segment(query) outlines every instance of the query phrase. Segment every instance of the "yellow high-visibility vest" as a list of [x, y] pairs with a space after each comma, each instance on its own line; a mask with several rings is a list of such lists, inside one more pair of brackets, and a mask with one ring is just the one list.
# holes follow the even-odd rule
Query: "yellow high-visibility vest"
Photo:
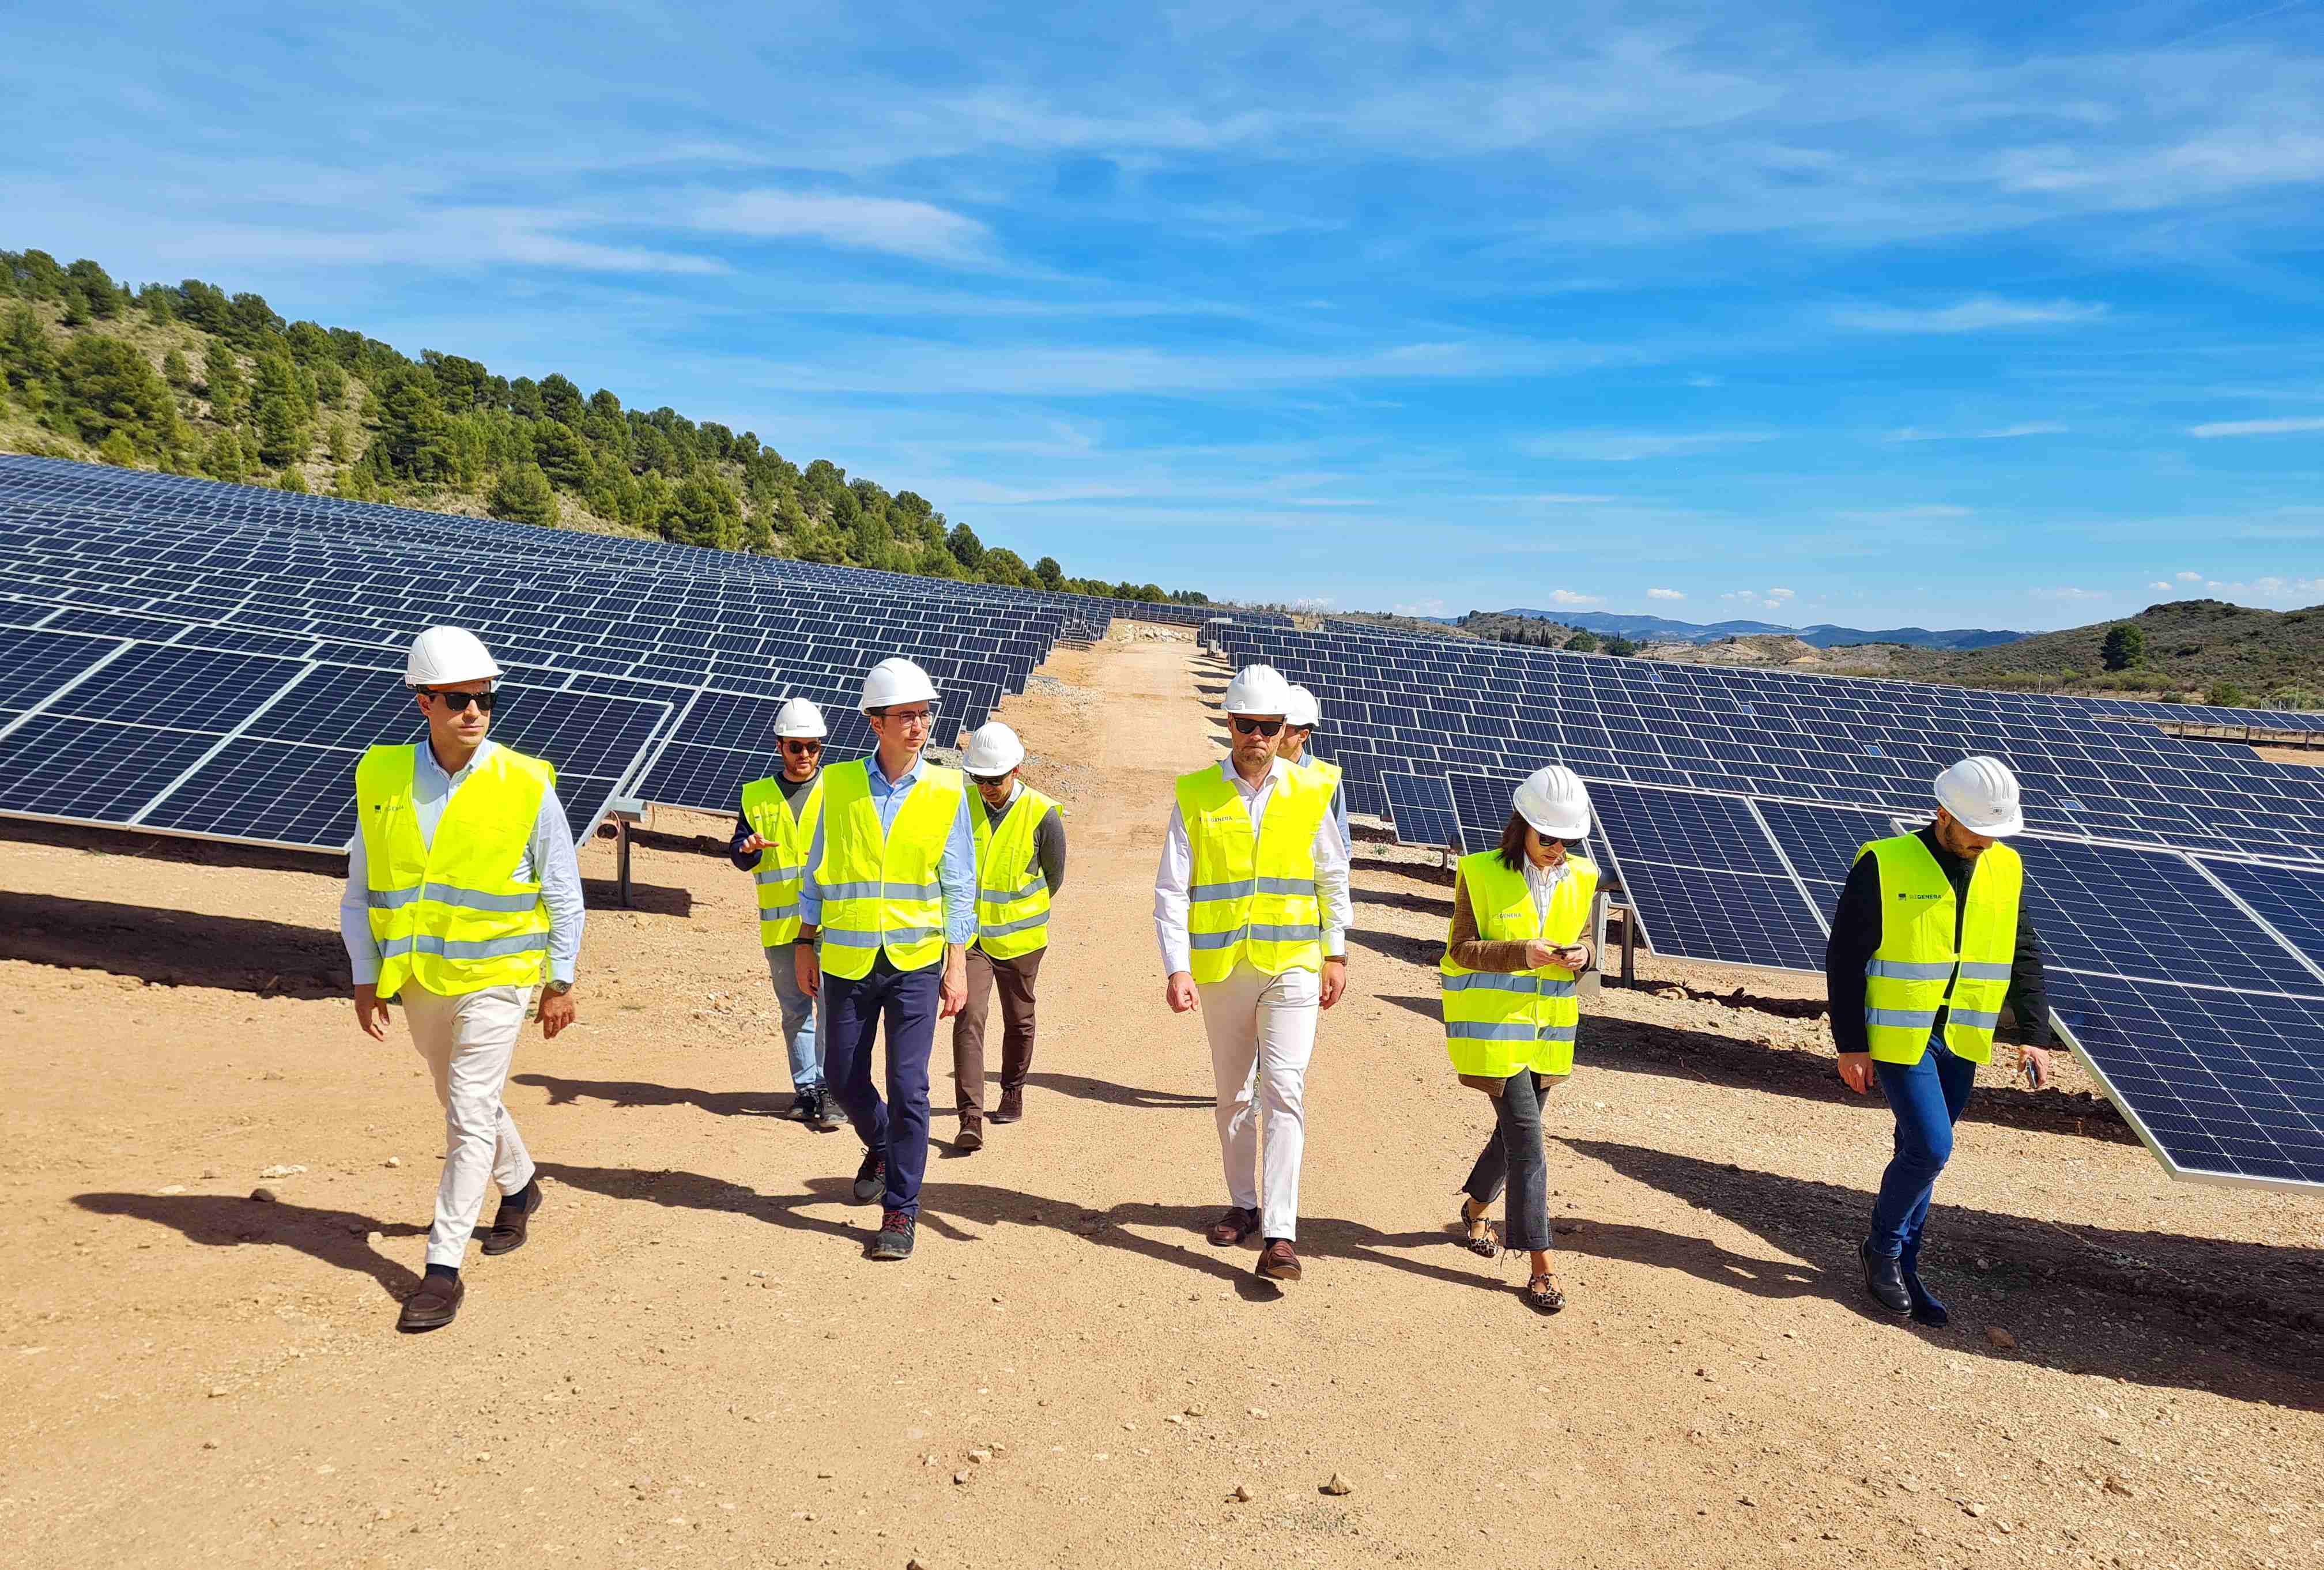
[[1335, 788], [1341, 783], [1343, 772], [1341, 767], [1334, 762], [1309, 754], [1303, 754], [1303, 758], [1296, 766], [1311, 771], [1323, 777]]
[[1035, 833], [1056, 806], [1053, 799], [1021, 784], [1016, 799], [1005, 808], [997, 827], [981, 796], [972, 802], [978, 877], [978, 947], [992, 959], [1012, 959], [1047, 947], [1051, 900], [1047, 880], [1036, 863]]
[[1193, 853], [1188, 918], [1191, 975], [1200, 984], [1223, 981], [1241, 960], [1267, 974], [1322, 968], [1322, 912], [1314, 884], [1314, 843], [1332, 800], [1330, 784], [1307, 771], [1287, 766], [1276, 780], [1260, 831], [1254, 836], [1248, 810], [1238, 787], [1216, 765], [1184, 775], [1176, 782], [1176, 796]]
[[[1576, 973], [1554, 965], [1513, 973], [1471, 971], [1454, 963], [1448, 949], [1440, 963], [1441, 1000], [1449, 1056], [1457, 1074], [1506, 1079], [1526, 1069], [1550, 1076], [1567, 1076], [1572, 1066], [1579, 1016]], [[1588, 860], [1569, 854], [1570, 875], [1560, 881], [1543, 911], [1537, 913], [1525, 872], [1506, 867], [1498, 848], [1462, 856], [1457, 865], [1480, 939], [1490, 941], [1539, 940], [1562, 947], [1584, 939], [1600, 873]]]
[[1945, 1044], [1955, 1054], [1979, 1063], [1990, 1062], [1993, 1039], [2012, 973], [2023, 882], [2023, 859], [2006, 844], [1995, 843], [1975, 861], [1969, 885], [1967, 911], [1960, 914], [1951, 883], [1918, 835], [1905, 835], [1865, 844], [1858, 854], [1875, 856], [1880, 875], [1881, 943], [1868, 965], [1867, 1015], [1870, 1056], [1877, 1061], [1910, 1065], [1923, 1058], [1941, 1007], [1947, 1011]]
[[878, 808], [870, 793], [867, 759], [832, 765], [825, 771], [822, 859], [815, 875], [823, 901], [819, 951], [823, 969], [845, 980], [869, 975], [881, 949], [898, 970], [917, 970], [942, 962], [945, 947], [944, 905], [938, 868], [966, 790], [960, 771], [926, 764], [898, 809], [891, 829], [883, 835]]
[[740, 798], [742, 815], [759, 836], [769, 843], [754, 873], [761, 942], [768, 949], [795, 941], [801, 928], [799, 896], [807, 859], [822, 809], [824, 784], [818, 776], [793, 801], [785, 798], [779, 779], [771, 777], [746, 782]]
[[446, 802], [430, 843], [420, 833], [414, 797], [417, 743], [370, 746], [356, 765], [357, 827], [365, 853], [369, 926], [382, 958], [377, 995], [392, 999], [408, 979], [439, 995], [458, 995], [500, 985], [536, 985], [544, 974], [551, 924], [536, 881], [521, 881], [514, 875], [526, 858], [543, 799], [555, 783], [554, 766], [494, 744]]

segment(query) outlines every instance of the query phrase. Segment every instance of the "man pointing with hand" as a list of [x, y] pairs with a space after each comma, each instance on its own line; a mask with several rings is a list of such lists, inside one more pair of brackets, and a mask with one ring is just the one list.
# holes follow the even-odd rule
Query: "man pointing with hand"
[[[1277, 755], [1277, 739], [1293, 700], [1290, 687], [1275, 669], [1259, 664], [1237, 672], [1223, 697], [1231, 732], [1228, 759], [1179, 778], [1156, 883], [1155, 922], [1166, 974], [1166, 1002], [1175, 1012], [1203, 1011], [1213, 1063], [1218, 1130], [1231, 1206], [1207, 1233], [1217, 1247], [1240, 1245], [1256, 1231], [1263, 1238], [1259, 1273], [1280, 1281], [1299, 1279], [1303, 1270], [1294, 1247], [1304, 1136], [1304, 1079], [1314, 1046], [1319, 1011], [1334, 1005], [1345, 989], [1344, 933], [1350, 923], [1349, 848], [1331, 813], [1334, 783], [1315, 771], [1296, 768]], [[1262, 1106], [1266, 1122], [1262, 1173], [1259, 1121]]]

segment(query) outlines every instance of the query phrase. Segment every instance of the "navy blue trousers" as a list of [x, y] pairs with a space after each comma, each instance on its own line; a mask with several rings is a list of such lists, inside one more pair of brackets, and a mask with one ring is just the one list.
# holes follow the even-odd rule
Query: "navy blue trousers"
[[[820, 1030], [826, 1089], [835, 1096], [866, 1149], [885, 1153], [887, 1171], [883, 1207], [916, 1216], [927, 1156], [929, 1124], [930, 1058], [938, 1011], [942, 963], [907, 972], [899, 972], [882, 952], [867, 976], [853, 981], [823, 974]], [[887, 1048], [887, 1094], [884, 1103], [872, 1077], [873, 1039], [884, 1020]]]
[[1868, 1245], [1874, 1254], [1900, 1259], [1908, 1273], [1914, 1270], [1935, 1181], [1952, 1155], [1955, 1126], [1973, 1090], [1976, 1063], [1952, 1054], [1939, 1034], [1933, 1034], [1920, 1062], [1908, 1066], [1875, 1061], [1874, 1067], [1895, 1119], [1895, 1152], [1883, 1176], [1874, 1210]]

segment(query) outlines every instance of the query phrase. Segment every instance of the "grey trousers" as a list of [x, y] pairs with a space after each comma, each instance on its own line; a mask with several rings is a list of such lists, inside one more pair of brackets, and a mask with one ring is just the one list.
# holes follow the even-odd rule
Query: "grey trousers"
[[1503, 1242], [1510, 1250], [1546, 1251], [1552, 1246], [1547, 1210], [1546, 1163], [1542, 1130], [1542, 1102], [1560, 1078], [1522, 1070], [1506, 1081], [1500, 1094], [1493, 1099], [1498, 1126], [1477, 1159], [1463, 1190], [1482, 1208], [1506, 1189], [1508, 1196]]

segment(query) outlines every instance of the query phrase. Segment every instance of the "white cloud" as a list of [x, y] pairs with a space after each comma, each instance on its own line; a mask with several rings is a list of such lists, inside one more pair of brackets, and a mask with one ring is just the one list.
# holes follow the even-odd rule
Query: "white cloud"
[[2187, 583], [2201, 582], [2202, 575], [2199, 572], [2189, 570], [2181, 570], [2175, 576], [2180, 582]]
[[1788, 600], [1795, 597], [1795, 591], [1786, 587], [1777, 587], [1768, 590], [1768, 596], [1771, 600], [1779, 601]]
[[1551, 591], [1547, 597], [1549, 603], [1556, 606], [1569, 608], [1580, 608], [1602, 603], [1602, 596], [1583, 594], [1562, 588]]
[[975, 219], [921, 201], [829, 193], [798, 193], [761, 189], [709, 199], [695, 208], [685, 221], [696, 229], [757, 236], [816, 240], [844, 248], [882, 252], [930, 261], [975, 264], [990, 261], [991, 234]]
[[2324, 431], [2324, 417], [2292, 417], [2200, 424], [2188, 429], [2188, 434], [2200, 439], [2304, 433]]
[[1399, 603], [1393, 606], [1394, 614], [1419, 617], [1435, 617], [1446, 614], [1446, 602], [1436, 597], [1410, 603]]
[[1679, 434], [1601, 430], [1573, 430], [1542, 434], [1518, 444], [1528, 456], [1575, 461], [1628, 462], [1649, 458], [1686, 456], [1770, 440], [1774, 433], [1748, 431]]
[[1924, 429], [1909, 426], [1889, 433], [1888, 440], [1902, 442], [2009, 439], [2066, 433], [2069, 428], [2061, 424], [2043, 422], [2026, 422], [1998, 428], [1955, 431]]
[[1649, 587], [1646, 591], [1646, 597], [1655, 600], [1674, 601], [1682, 600], [1686, 597], [1682, 591], [1662, 587]]
[[2050, 600], [2074, 602], [2098, 600], [2109, 597], [2104, 591], [2071, 586], [2034, 589], [2030, 591], [2034, 597]]
[[1847, 307], [1831, 314], [1835, 325], [1868, 331], [1950, 334], [2034, 327], [2071, 325], [2096, 320], [2108, 312], [2104, 303], [2061, 300], [2046, 301], [2014, 301], [1990, 296], [1979, 296], [1949, 307], [1919, 309], [1881, 306]]
[[2168, 580], [2155, 580], [2147, 585], [2150, 589], [2161, 591], [2171, 591], [2174, 586]]
[[2316, 577], [2291, 578], [2272, 575], [2251, 580], [2229, 582], [2207, 580], [2204, 586], [2222, 596], [2241, 603], [2276, 604], [2280, 609], [2315, 604], [2324, 599], [2324, 577]]

